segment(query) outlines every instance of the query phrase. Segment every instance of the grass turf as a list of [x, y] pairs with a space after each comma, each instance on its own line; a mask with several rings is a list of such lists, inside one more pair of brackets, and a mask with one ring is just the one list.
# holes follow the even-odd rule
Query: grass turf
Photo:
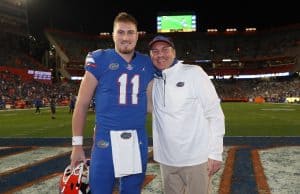
[[[246, 103], [222, 103], [222, 105], [226, 121], [226, 136], [300, 136], [300, 121], [299, 117], [300, 113], [300, 105], [288, 104], [270, 104], [266, 103], [262, 104]], [[0, 137], [71, 137], [71, 119], [72, 115], [68, 113], [68, 107], [57, 107], [56, 119], [51, 119], [50, 111], [49, 108], [41, 108], [41, 114], [35, 114], [35, 109], [23, 110], [10, 110], [0, 111]], [[94, 112], [89, 112], [87, 119], [85, 134], [85, 137], [91, 137], [93, 133], [93, 129], [95, 116]], [[151, 115], [148, 115], [146, 126], [149, 134], [151, 137]]]

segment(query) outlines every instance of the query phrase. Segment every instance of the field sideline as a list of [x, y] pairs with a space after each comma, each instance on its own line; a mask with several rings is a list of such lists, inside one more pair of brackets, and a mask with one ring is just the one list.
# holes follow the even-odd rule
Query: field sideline
[[[300, 145], [300, 106], [289, 104], [263, 104], [241, 103], [223, 103], [222, 105], [226, 119], [226, 135], [224, 139], [224, 151], [223, 156], [224, 162], [221, 169], [212, 179], [212, 194], [237, 194], [241, 193], [266, 194], [297, 193], [300, 189], [299, 181], [300, 175], [299, 151]], [[14, 110], [0, 111], [0, 186], [4, 194], [12, 193], [23, 194], [57, 193], [58, 187], [58, 181], [65, 167], [69, 162], [71, 147], [71, 115], [68, 111], [68, 107], [58, 107], [56, 119], [51, 119], [49, 108], [42, 109], [40, 114], [35, 114], [35, 109], [23, 110]], [[152, 158], [151, 147], [149, 147], [149, 156], [147, 174], [142, 194], [162, 194], [162, 184], [160, 175], [159, 166]], [[85, 130], [85, 149], [88, 156], [91, 148], [95, 113], [89, 112], [87, 122], [87, 130]], [[147, 122], [148, 133], [151, 137], [151, 115], [149, 115]], [[149, 137], [149, 146], [153, 143]]]
[[[300, 113], [300, 104], [272, 104], [266, 103], [262, 104], [246, 103], [222, 103], [223, 110], [226, 120], [226, 132], [225, 136], [300, 136], [300, 121], [299, 117]], [[57, 107], [56, 119], [51, 119], [49, 108], [41, 108], [41, 114], [35, 114], [35, 108], [24, 110], [8, 110], [0, 111], [0, 137], [71, 137], [71, 115], [68, 111], [68, 107]], [[93, 132], [94, 120], [95, 114], [90, 110], [87, 120], [85, 133], [85, 137], [92, 137]], [[151, 116], [149, 113], [146, 126], [150, 137], [151, 135]]]

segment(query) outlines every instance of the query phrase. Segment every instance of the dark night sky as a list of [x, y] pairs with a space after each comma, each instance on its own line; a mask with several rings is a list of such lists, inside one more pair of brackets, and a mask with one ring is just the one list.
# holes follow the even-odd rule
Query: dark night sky
[[299, 23], [300, 19], [298, 6], [290, 0], [281, 1], [247, 0], [199, 0], [195, 1], [183, 0], [154, 0], [150, 1], [108, 0], [84, 0], [28, 0], [28, 10], [30, 30], [33, 34], [42, 30], [43, 28], [50, 27], [67, 31], [82, 32], [93, 34], [97, 34], [100, 32], [111, 32], [113, 19], [118, 12], [125, 11], [135, 16], [139, 23], [139, 29], [151, 33], [155, 33], [156, 29], [156, 17], [158, 12], [181, 12], [192, 11], [196, 13], [197, 17], [198, 31], [203, 31], [208, 28], [245, 27], [249, 27], [254, 26], [258, 28], [266, 28], [288, 24]]

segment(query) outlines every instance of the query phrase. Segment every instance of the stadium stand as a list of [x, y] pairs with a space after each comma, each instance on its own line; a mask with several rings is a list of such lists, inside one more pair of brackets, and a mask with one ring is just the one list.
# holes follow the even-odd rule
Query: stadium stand
[[[169, 35], [174, 38], [177, 51], [177, 55], [179, 59], [183, 60], [187, 63], [200, 65], [212, 75], [219, 75], [228, 74], [232, 75], [245, 74], [251, 74], [274, 73], [286, 71], [295, 71], [300, 69], [299, 60], [299, 43], [300, 25], [293, 25], [261, 32], [253, 33], [254, 32], [247, 33], [245, 32], [233, 34], [219, 33], [221, 34], [193, 33], [170, 33]], [[47, 30], [46, 34], [49, 40], [57, 49], [57, 55], [61, 72], [65, 73], [65, 71], [70, 73], [65, 77], [69, 77], [73, 74], [77, 75], [84, 72], [77, 71], [81, 69], [87, 52], [97, 49], [111, 48], [113, 45], [110, 37], [101, 38], [100, 36], [91, 36], [70, 32], [64, 32], [57, 30]], [[143, 35], [140, 39], [136, 49], [143, 53], [148, 53], [148, 48], [147, 44], [153, 35]], [[229, 59], [232, 61], [221, 61], [225, 59]]]
[[[252, 33], [254, 32], [229, 33], [217, 33], [212, 34], [204, 33], [173, 33], [167, 34], [173, 38], [177, 47], [177, 56], [186, 63], [199, 65], [205, 69], [208, 74], [217, 77], [228, 75], [233, 77], [239, 75], [250, 75], [289, 72], [293, 75], [296, 71], [300, 69], [299, 60], [300, 49], [299, 44], [300, 25], [294, 25]], [[46, 33], [49, 40], [57, 49], [57, 57], [60, 58], [59, 62], [60, 72], [67, 77], [83, 75], [83, 70], [84, 58], [88, 51], [99, 49], [111, 48], [113, 45], [111, 37], [89, 36], [84, 34], [48, 29]], [[224, 101], [252, 101], [258, 96], [263, 97], [266, 101], [279, 102], [283, 101], [285, 96], [300, 95], [297, 93], [290, 93], [290, 90], [295, 91], [299, 90], [299, 80], [298, 76], [291, 76], [285, 81], [279, 82], [279, 85], [287, 83], [292, 87], [288, 90], [273, 93], [277, 90], [273, 83], [278, 81], [275, 77], [271, 80], [261, 79], [236, 80], [234, 79], [226, 80], [222, 79], [220, 80], [214, 79], [219, 94]], [[137, 50], [143, 53], [148, 53], [148, 43], [154, 35], [146, 35], [141, 36], [137, 46]], [[263, 87], [259, 85], [271, 85], [268, 87]], [[230, 61], [224, 61], [224, 59], [230, 59]]]
[[[260, 101], [271, 102], [285, 102], [287, 97], [300, 97], [300, 78], [299, 74], [300, 66], [300, 24], [288, 26], [258, 32], [216, 33], [211, 34], [198, 32], [190, 33], [173, 33], [167, 34], [174, 38], [178, 58], [186, 63], [199, 65], [210, 75], [214, 78], [213, 82], [221, 99], [225, 102], [229, 101], [256, 102]], [[70, 99], [77, 91], [80, 81], [72, 81], [71, 78], [75, 76], [81, 77], [84, 72], [83, 66], [85, 57], [88, 52], [97, 49], [113, 48], [113, 43], [110, 35], [100, 36], [95, 36], [74, 32], [69, 32], [53, 29], [46, 29], [45, 33], [49, 46], [40, 48], [39, 53], [43, 53], [42, 61], [36, 58], [29, 46], [28, 38], [17, 34], [0, 31], [0, 39], [3, 43], [0, 48], [0, 80], [1, 84], [0, 91], [1, 100], [0, 108], [10, 107], [15, 108], [31, 107], [36, 96], [40, 95], [44, 100], [46, 106], [50, 95], [54, 93], [58, 98], [59, 104], [67, 105]], [[35, 79], [27, 73], [29, 69], [51, 71], [53, 83]], [[255, 75], [287, 72], [291, 75], [283, 78], [277, 77], [249, 79], [235, 79], [240, 75]], [[148, 53], [148, 43], [155, 34], [142, 34], [136, 49], [143, 53]], [[225, 75], [232, 78], [225, 80]]]

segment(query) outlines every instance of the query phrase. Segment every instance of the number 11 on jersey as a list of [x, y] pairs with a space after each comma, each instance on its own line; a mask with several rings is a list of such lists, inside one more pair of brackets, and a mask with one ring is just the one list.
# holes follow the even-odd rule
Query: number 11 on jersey
[[[119, 77], [118, 82], [120, 83], [119, 86], [119, 103], [122, 104], [126, 104], [129, 102], [126, 102], [127, 90], [128, 84], [127, 86], [128, 80], [128, 74], [124, 73]], [[131, 78], [130, 83], [132, 85], [131, 98], [131, 104], [138, 104], [138, 100], [139, 82], [139, 75], [135, 75]]]

